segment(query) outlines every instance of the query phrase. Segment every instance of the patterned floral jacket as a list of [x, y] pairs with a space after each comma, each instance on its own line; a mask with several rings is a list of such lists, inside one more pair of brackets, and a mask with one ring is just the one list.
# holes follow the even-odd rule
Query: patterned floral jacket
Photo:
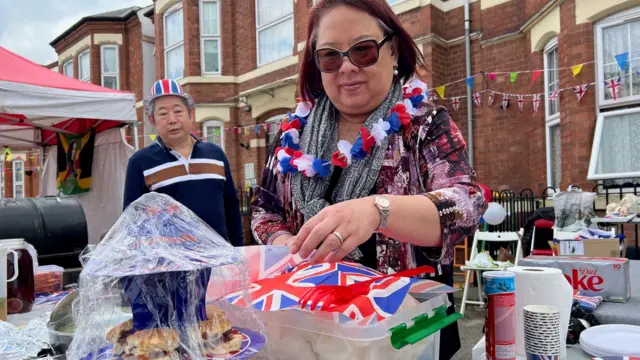
[[[460, 244], [478, 228], [480, 218], [487, 207], [481, 189], [474, 183], [475, 173], [469, 164], [465, 142], [459, 130], [445, 109], [426, 102], [426, 115], [414, 116], [410, 125], [404, 127], [401, 133], [393, 135], [389, 142], [384, 162], [373, 192], [379, 194], [402, 195], [424, 194], [435, 203], [440, 215], [442, 238], [441, 250], [434, 252], [432, 248], [423, 248], [389, 238], [380, 234], [376, 235], [377, 262], [379, 271], [386, 273], [391, 269], [396, 271], [417, 267], [417, 258], [426, 257], [445, 266], [453, 262], [454, 246]], [[270, 149], [260, 185], [252, 202], [252, 219], [251, 226], [254, 237], [263, 244], [271, 244], [275, 238], [283, 234], [295, 234], [303, 224], [303, 216], [296, 206], [291, 190], [291, 174], [283, 175], [275, 170], [274, 154], [277, 144], [273, 143]]]

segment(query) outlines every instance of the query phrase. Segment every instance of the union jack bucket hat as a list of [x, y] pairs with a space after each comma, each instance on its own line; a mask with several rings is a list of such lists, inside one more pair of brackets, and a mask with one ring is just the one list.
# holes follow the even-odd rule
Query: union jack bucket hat
[[144, 100], [144, 104], [145, 112], [149, 115], [150, 108], [154, 100], [160, 97], [165, 96], [176, 96], [181, 97], [187, 101], [187, 105], [189, 109], [193, 108], [194, 104], [193, 98], [188, 94], [184, 92], [180, 84], [178, 84], [175, 80], [169, 79], [163, 79], [155, 82], [151, 89], [151, 95]]

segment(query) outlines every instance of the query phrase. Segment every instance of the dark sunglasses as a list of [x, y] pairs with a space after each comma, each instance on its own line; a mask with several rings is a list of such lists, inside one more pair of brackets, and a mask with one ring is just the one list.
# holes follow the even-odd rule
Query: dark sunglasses
[[380, 48], [386, 44], [389, 40], [393, 38], [393, 35], [387, 35], [379, 42], [374, 39], [361, 41], [353, 45], [347, 51], [342, 51], [331, 48], [324, 48], [315, 50], [314, 57], [317, 66], [321, 72], [332, 73], [338, 71], [342, 65], [345, 56], [356, 66], [361, 67], [367, 67], [373, 65], [378, 61]]

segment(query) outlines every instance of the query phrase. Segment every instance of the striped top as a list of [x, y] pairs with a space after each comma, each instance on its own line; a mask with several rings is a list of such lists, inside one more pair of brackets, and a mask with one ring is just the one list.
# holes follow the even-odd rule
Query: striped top
[[129, 160], [126, 176], [124, 199], [124, 208], [147, 192], [153, 191], [169, 195], [190, 209], [217, 232], [235, 246], [242, 246], [243, 240], [242, 223], [239, 206], [239, 202], [230, 170], [228, 161], [222, 149], [216, 145], [196, 139], [190, 157], [186, 158], [179, 153], [165, 146], [158, 136], [155, 143], [136, 152]]

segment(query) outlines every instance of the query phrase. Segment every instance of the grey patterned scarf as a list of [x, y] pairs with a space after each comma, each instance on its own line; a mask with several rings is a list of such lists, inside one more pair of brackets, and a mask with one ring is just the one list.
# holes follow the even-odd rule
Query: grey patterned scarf
[[[323, 159], [331, 159], [332, 154], [336, 149], [339, 113], [325, 94], [315, 105], [308, 117], [308, 122], [303, 131], [300, 140], [301, 150], [305, 153]], [[362, 160], [354, 160], [351, 165], [345, 168], [331, 196], [334, 203], [365, 197], [369, 195], [376, 181], [384, 159], [386, 149], [388, 145], [387, 137], [380, 146], [376, 146], [372, 149], [371, 154]], [[311, 178], [305, 176], [298, 172], [292, 176], [292, 191], [296, 205], [301, 211], [306, 222], [329, 204], [325, 199], [330, 183], [331, 176], [325, 177], [316, 176]], [[398, 83], [394, 83], [387, 97], [375, 111], [369, 117], [363, 125], [368, 129], [381, 118], [386, 119], [392, 108], [402, 97], [402, 86]]]

